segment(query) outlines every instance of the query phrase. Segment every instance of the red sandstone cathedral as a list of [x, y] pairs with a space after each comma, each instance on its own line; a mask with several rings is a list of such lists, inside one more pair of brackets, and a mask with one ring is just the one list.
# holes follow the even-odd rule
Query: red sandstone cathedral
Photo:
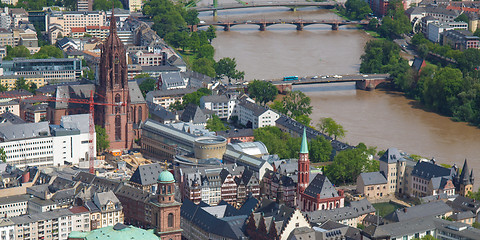
[[[140, 137], [140, 125], [148, 116], [148, 111], [146, 103], [136, 82], [127, 80], [127, 64], [125, 47], [118, 37], [116, 29], [116, 22], [112, 9], [112, 14], [110, 24], [110, 34], [101, 47], [101, 56], [100, 60], [98, 85], [91, 84], [71, 85], [67, 85], [57, 86], [55, 97], [58, 99], [88, 99], [93, 91], [95, 93], [94, 102], [100, 104], [95, 106], [95, 124], [104, 127], [109, 138], [110, 144], [110, 150], [118, 150], [131, 149], [134, 141]], [[63, 102], [51, 102], [47, 110], [47, 118], [51, 124], [59, 124], [61, 116], [84, 113], [88, 113], [89, 105], [61, 101]], [[101, 103], [106, 103], [112, 105], [101, 105]]]

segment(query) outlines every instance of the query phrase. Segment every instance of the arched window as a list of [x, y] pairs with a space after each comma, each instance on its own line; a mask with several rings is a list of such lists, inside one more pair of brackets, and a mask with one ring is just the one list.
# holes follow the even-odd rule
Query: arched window
[[173, 213], [169, 213], [168, 216], [168, 227], [173, 227], [174, 221], [174, 217]]
[[119, 60], [118, 56], [119, 55], [115, 56], [114, 65], [114, 72], [115, 80], [115, 84], [118, 85], [120, 84], [120, 76], [119, 71], [120, 73]]
[[[119, 103], [121, 102], [121, 98], [120, 94], [117, 93], [115, 96], [115, 103]], [[115, 106], [115, 114], [119, 114], [121, 111], [121, 107], [119, 106]]]
[[121, 119], [119, 115], [115, 116], [115, 140], [121, 140]]
[[140, 105], [138, 108], [137, 123], [140, 124], [142, 120], [142, 108]]

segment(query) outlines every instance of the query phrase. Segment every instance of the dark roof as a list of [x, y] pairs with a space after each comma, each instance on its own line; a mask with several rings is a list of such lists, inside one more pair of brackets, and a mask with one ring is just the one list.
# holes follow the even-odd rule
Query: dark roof
[[214, 234], [223, 237], [233, 239], [243, 239], [245, 236], [242, 230], [244, 224], [246, 219], [247, 219], [247, 215], [228, 216], [229, 217], [218, 218], [208, 212], [199, 204], [197, 205], [195, 204], [187, 198], [184, 201], [181, 207], [181, 216], [192, 224], [206, 232]]
[[146, 102], [142, 94], [136, 81], [128, 81], [128, 85], [130, 101], [132, 104], [145, 103], [147, 103]]
[[269, 108], [264, 107], [257, 104], [256, 104], [244, 99], [243, 99], [237, 104], [239, 105], [247, 109], [248, 109], [253, 112], [253, 114], [257, 117], [264, 113], [265, 112], [269, 110]]
[[147, 101], [147, 105], [149, 108], [149, 112], [153, 117], [151, 118], [155, 119], [154, 117], [156, 117], [162, 120], [162, 121], [169, 120], [174, 120], [176, 119], [176, 115], [172, 112], [169, 111], [160, 105], [148, 102]]
[[385, 153], [380, 157], [380, 161], [382, 161], [388, 163], [395, 163], [398, 161], [403, 161], [404, 159], [398, 150], [399, 149], [394, 148], [390, 148], [385, 151]]
[[464, 164], [462, 168], [462, 171], [460, 175], [460, 180], [459, 178], [460, 183], [461, 183], [465, 185], [473, 184], [473, 168], [471, 172], [468, 166], [467, 160], [465, 158]]
[[421, 68], [425, 61], [424, 59], [417, 57], [416, 56], [412, 65], [413, 68], [418, 72]]
[[164, 86], [164, 88], [176, 87], [181, 86], [185, 86], [186, 84], [182, 77], [181, 78], [180, 72], [162, 72], [161, 75], [161, 79], [162, 83]]
[[368, 214], [372, 214], [376, 211], [372, 204], [366, 199], [363, 199], [359, 201], [355, 201], [351, 202], [349, 206], [346, 206], [342, 208], [338, 208], [327, 210], [318, 210], [311, 212], [307, 212], [307, 217], [311, 223], [323, 223], [329, 220], [335, 221], [339, 222], [347, 219], [356, 218], [363, 215]]
[[5, 113], [0, 114], [0, 124], [22, 124], [26, 122], [18, 116], [8, 111], [4, 112]]
[[304, 193], [314, 198], [316, 198], [318, 193], [319, 195], [320, 193], [320, 198], [323, 199], [327, 198], [338, 197], [339, 196], [337, 191], [333, 185], [325, 175], [317, 174], [305, 190]]
[[387, 182], [387, 180], [384, 175], [379, 172], [370, 172], [366, 173], [361, 173], [360, 176], [363, 180], [364, 185], [366, 186], [371, 185], [386, 184]]
[[235, 129], [233, 130], [219, 131], [215, 133], [219, 136], [222, 136], [226, 138], [245, 137], [253, 136], [253, 129], [249, 128], [245, 129]]
[[115, 193], [116, 196], [122, 198], [128, 198], [138, 202], [144, 202], [144, 203], [148, 202], [151, 197], [154, 196], [150, 193], [133, 187], [132, 186], [122, 185]]
[[182, 114], [180, 118], [180, 120], [184, 122], [188, 122], [192, 121], [195, 124], [199, 124], [208, 122], [207, 121], [207, 116], [197, 105], [193, 104], [188, 104]]
[[227, 96], [223, 95], [210, 95], [206, 96], [202, 96], [200, 100], [204, 102], [221, 103], [227, 103], [229, 102], [229, 98]]
[[174, 96], [182, 96], [189, 93], [192, 93], [198, 90], [197, 88], [178, 88], [180, 89], [163, 90], [159, 90], [151, 91], [147, 93], [147, 99], [149, 99], [149, 96], [154, 97]]
[[458, 212], [451, 215], [450, 218], [451, 218], [455, 221], [458, 221], [471, 218], [475, 218], [477, 216], [471, 211], [464, 211], [462, 212]]
[[480, 211], [480, 201], [477, 201], [473, 199], [459, 195], [459, 196], [456, 197], [454, 201], [450, 202], [449, 205], [456, 210], [464, 211], [468, 210], [477, 213]]
[[27, 109], [34, 112], [41, 112], [46, 111], [47, 107], [48, 109], [48, 104], [46, 103], [41, 103], [39, 104], [28, 104], [30, 105], [25, 108]]
[[455, 171], [454, 168], [446, 168], [428, 161], [418, 161], [411, 173], [414, 176], [419, 177], [423, 179], [430, 180], [431, 178], [438, 177], [449, 177], [451, 180], [451, 177], [455, 175]]
[[393, 222], [412, 221], [410, 220], [431, 216], [435, 216], [442, 215], [449, 212], [451, 212], [454, 210], [452, 208], [442, 201], [435, 201], [437, 202], [432, 202], [414, 206], [408, 208], [398, 209], [384, 217], [387, 220]]
[[137, 168], [130, 179], [130, 182], [133, 182], [140, 185], [145, 186], [156, 184], [157, 182], [158, 177], [160, 174], [164, 169], [161, 165], [160, 163], [154, 163], [150, 164], [147, 164], [138, 166]]
[[0, 98], [12, 98], [12, 96], [18, 97], [18, 98], [22, 97], [33, 96], [33, 94], [32, 93], [28, 91], [23, 89], [18, 89], [20, 90], [14, 90], [2, 92], [0, 94]]

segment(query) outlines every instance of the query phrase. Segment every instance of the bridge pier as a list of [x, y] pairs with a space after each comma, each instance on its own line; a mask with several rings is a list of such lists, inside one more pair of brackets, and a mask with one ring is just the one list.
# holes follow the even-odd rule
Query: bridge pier
[[216, 17], [218, 16], [218, 12], [217, 9], [214, 9], [213, 12], [213, 16]]
[[303, 23], [299, 23], [297, 24], [296, 25], [296, 30], [298, 31], [302, 31], [304, 27]]
[[337, 24], [332, 24], [332, 30], [338, 30], [339, 25]]
[[362, 80], [356, 81], [356, 88], [359, 89], [369, 91], [376, 89], [377, 86], [381, 83], [387, 82], [389, 80], [385, 79], [366, 79]]
[[261, 31], [265, 31], [266, 29], [266, 24], [264, 23], [262, 24], [260, 24], [260, 26], [259, 30]]
[[230, 31], [230, 24], [226, 24], [224, 27], [224, 31]]
[[298, 11], [297, 10], [297, 7], [291, 7], [290, 10], [294, 12]]

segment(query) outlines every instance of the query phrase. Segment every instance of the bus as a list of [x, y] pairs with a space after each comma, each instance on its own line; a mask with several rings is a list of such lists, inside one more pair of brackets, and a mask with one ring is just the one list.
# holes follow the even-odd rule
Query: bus
[[284, 77], [283, 80], [283, 81], [287, 81], [298, 80], [298, 76], [286, 76], [288, 77]]

